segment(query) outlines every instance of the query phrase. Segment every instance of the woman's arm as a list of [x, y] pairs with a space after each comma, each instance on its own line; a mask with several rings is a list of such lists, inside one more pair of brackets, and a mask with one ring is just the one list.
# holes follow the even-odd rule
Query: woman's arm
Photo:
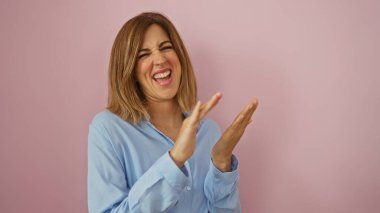
[[188, 184], [189, 179], [177, 166], [170, 157], [168, 151], [162, 156], [137, 180], [130, 189], [128, 185], [124, 167], [121, 160], [116, 153], [112, 144], [107, 135], [95, 126], [91, 125], [89, 130], [88, 145], [88, 204], [89, 212], [165, 212], [176, 204], [181, 193]]
[[248, 124], [252, 122], [251, 118], [258, 105], [257, 99], [254, 99], [241, 111], [230, 126], [222, 135], [221, 137], [213, 147], [211, 154], [211, 161], [209, 171], [206, 177], [204, 187], [205, 194], [208, 200], [208, 207], [211, 212], [241, 212], [237, 184], [239, 177], [237, 169], [238, 163], [237, 158], [232, 154], [233, 150], [242, 136]]

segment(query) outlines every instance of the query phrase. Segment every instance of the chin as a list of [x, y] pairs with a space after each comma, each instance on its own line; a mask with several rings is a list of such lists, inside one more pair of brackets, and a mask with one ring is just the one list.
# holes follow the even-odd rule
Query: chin
[[161, 99], [167, 100], [171, 100], [176, 98], [176, 93], [172, 94], [169, 94], [161, 96], [163, 98]]

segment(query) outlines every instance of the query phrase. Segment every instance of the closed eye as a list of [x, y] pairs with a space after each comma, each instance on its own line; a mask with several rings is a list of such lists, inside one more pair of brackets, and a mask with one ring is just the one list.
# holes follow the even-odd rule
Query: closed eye
[[140, 55], [139, 54], [138, 59], [140, 59], [149, 55], [151, 53], [145, 53]]
[[[159, 46], [160, 46], [160, 51], [163, 51], [172, 50], [173, 48], [170, 41], [166, 41], [162, 42]], [[140, 49], [142, 50], [138, 51], [142, 53], [139, 55], [138, 54], [138, 59], [139, 59], [149, 56], [151, 53], [149, 49], [147, 48], [143, 48], [145, 49]], [[165, 45], [167, 46], [164, 46]]]
[[163, 47], [160, 49], [161, 51], [170, 49], [174, 49], [173, 48], [172, 46], [167, 46]]

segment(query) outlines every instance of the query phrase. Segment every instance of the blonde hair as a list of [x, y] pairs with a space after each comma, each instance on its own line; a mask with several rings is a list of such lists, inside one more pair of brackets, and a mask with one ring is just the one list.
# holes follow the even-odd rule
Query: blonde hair
[[188, 54], [179, 34], [170, 20], [160, 13], [152, 12], [146, 12], [138, 15], [127, 21], [119, 31], [115, 39], [112, 49], [110, 58], [108, 78], [108, 100], [107, 109], [119, 116], [125, 120], [136, 124], [144, 118], [149, 120], [149, 115], [145, 106], [145, 100], [144, 95], [140, 88], [136, 78], [135, 69], [136, 61], [138, 57], [138, 52], [143, 42], [144, 34], [148, 27], [154, 24], [159, 25], [167, 34], [179, 59], [181, 66], [181, 78], [179, 88], [175, 98], [182, 112], [188, 112], [195, 105], [197, 98], [197, 92], [196, 81], [191, 62]]

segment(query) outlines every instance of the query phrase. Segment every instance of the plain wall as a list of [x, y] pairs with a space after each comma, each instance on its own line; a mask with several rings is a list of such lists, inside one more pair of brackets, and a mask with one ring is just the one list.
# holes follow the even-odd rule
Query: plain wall
[[95, 114], [105, 108], [107, 93], [107, 70], [110, 50], [115, 36], [125, 21], [143, 11], [157, 11], [165, 13], [176, 25], [190, 53], [197, 76], [200, 98], [204, 101], [217, 91], [223, 92], [224, 98], [210, 115], [225, 129], [243, 106], [253, 97], [259, 97], [260, 105], [254, 116], [254, 122], [250, 125], [235, 152], [239, 159], [241, 201], [244, 212], [267, 213], [302, 213], [306, 212], [331, 213], [369, 213], [380, 212], [380, 68], [380, 1], [305, 0], [207, 1], [196, 0], [192, 1], [126, 1], [74, 0], [50, 1], [2, 0], [0, 7], [0, 96], [0, 212], [86, 212], [87, 141], [88, 125]]

